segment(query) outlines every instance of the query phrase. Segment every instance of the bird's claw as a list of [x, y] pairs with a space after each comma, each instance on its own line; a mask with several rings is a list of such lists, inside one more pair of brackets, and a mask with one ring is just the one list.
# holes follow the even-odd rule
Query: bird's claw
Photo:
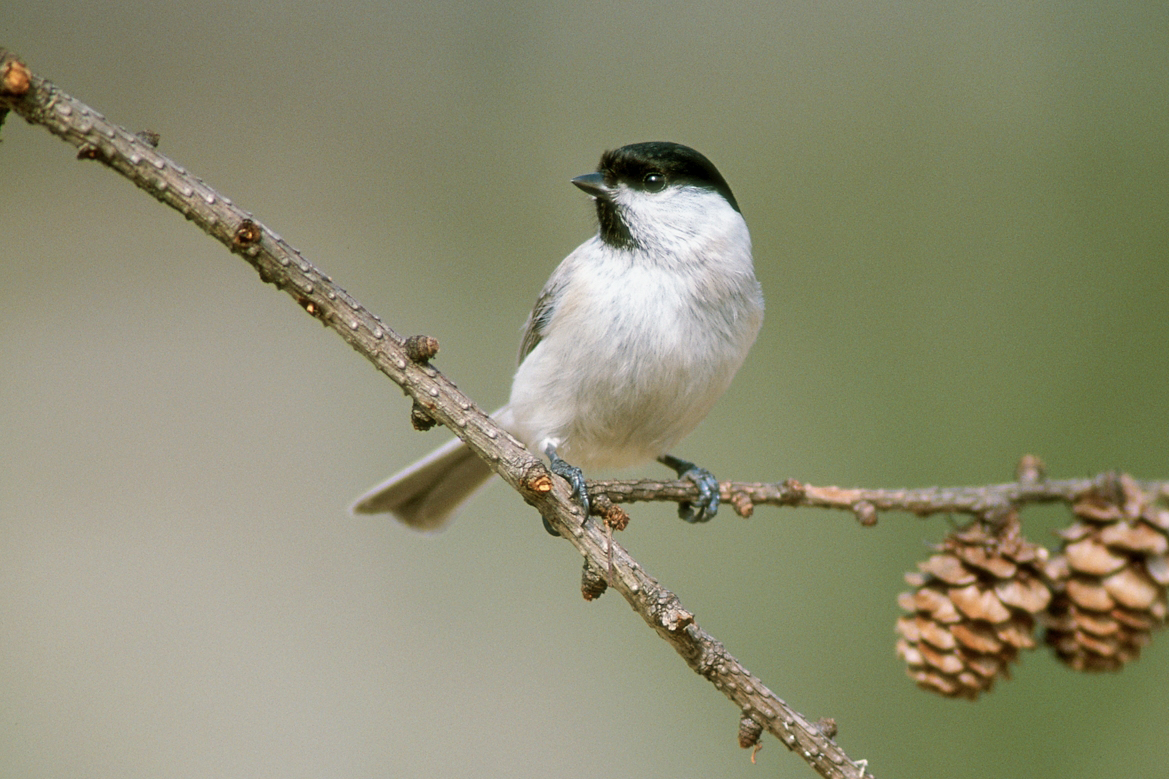
[[706, 522], [713, 518], [717, 513], [720, 501], [719, 485], [717, 480], [707, 469], [696, 466], [680, 474], [678, 478], [684, 478], [693, 481], [697, 487], [699, 494], [698, 500], [693, 503], [685, 502], [679, 504], [679, 517], [690, 523], [699, 523]]
[[690, 462], [666, 454], [658, 460], [676, 471], [679, 479], [691, 480], [696, 486], [699, 494], [697, 501], [684, 501], [679, 503], [678, 512], [679, 517], [688, 523], [704, 523], [715, 517], [718, 511], [720, 500], [719, 483], [711, 472]]
[[[590, 503], [584, 475], [581, 469], [568, 463], [557, 455], [553, 447], [548, 447], [545, 453], [549, 459], [550, 470], [556, 475], [566, 480], [572, 488], [572, 494], [582, 508], [584, 517], [588, 517], [590, 510]], [[544, 524], [547, 531], [554, 536], [560, 535], [545, 519]]]

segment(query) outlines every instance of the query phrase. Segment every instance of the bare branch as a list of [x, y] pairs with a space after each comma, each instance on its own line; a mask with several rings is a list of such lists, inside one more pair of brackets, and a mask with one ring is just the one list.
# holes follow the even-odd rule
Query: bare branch
[[433, 342], [402, 339], [274, 232], [155, 148], [156, 139], [137, 135], [107, 121], [103, 115], [31, 73], [4, 49], [0, 49], [0, 120], [9, 109], [78, 148], [78, 158], [100, 161], [167, 205], [249, 262], [264, 281], [288, 293], [304, 310], [330, 328], [414, 399], [414, 417], [427, 417], [450, 428], [547, 519], [579, 551], [593, 570], [609, 571], [607, 581], [661, 637], [671, 644], [693, 670], [706, 677], [741, 709], [742, 716], [760, 724], [798, 754], [822, 777], [868, 777], [864, 762], [856, 763], [834, 742], [834, 729], [813, 723], [789, 707], [738, 662], [717, 639], [700, 629], [691, 613], [612, 540], [606, 525], [582, 518], [563, 481], [552, 478], [542, 463], [495, 423], [426, 360], [435, 351]]
[[[780, 483], [723, 482], [719, 485], [721, 498], [732, 505], [741, 516], [750, 516], [756, 505], [827, 508], [852, 511], [865, 525], [874, 524], [876, 511], [903, 511], [922, 517], [940, 513], [992, 516], [1023, 505], [1061, 502], [1070, 505], [1085, 495], [1093, 492], [1111, 494], [1116, 491], [1117, 473], [1107, 472], [1090, 479], [1019, 481], [994, 485], [963, 487], [933, 487], [910, 489], [870, 489], [807, 485], [791, 479]], [[597, 481], [589, 483], [590, 497], [605, 496], [614, 503], [649, 501], [681, 502], [695, 499], [698, 491], [693, 483], [685, 480], [669, 481], [637, 480], [633, 481]], [[1150, 499], [1169, 498], [1169, 482], [1151, 481], [1135, 483]]]

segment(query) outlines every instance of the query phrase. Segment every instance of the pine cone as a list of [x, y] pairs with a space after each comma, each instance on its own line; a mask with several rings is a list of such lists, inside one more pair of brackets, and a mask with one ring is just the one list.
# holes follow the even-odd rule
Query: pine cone
[[1065, 540], [1060, 554], [1052, 562], [1050, 574], [1057, 583], [1056, 594], [1045, 617], [1045, 642], [1052, 647], [1061, 661], [1077, 671], [1115, 671], [1139, 657], [1141, 648], [1150, 642], [1152, 630], [1164, 626], [1168, 610], [1165, 586], [1169, 585], [1169, 511], [1149, 501], [1132, 478], [1122, 474], [1111, 487], [1085, 495], [1072, 508], [1079, 521], [1059, 535]]
[[898, 604], [912, 614], [899, 618], [897, 652], [908, 665], [908, 673], [922, 688], [947, 696], [975, 700], [984, 691], [989, 691], [999, 676], [1009, 678], [1008, 664], [1017, 659], [1019, 649], [1033, 648], [1034, 614], [1043, 610], [1052, 597], [1043, 572], [1048, 550], [1019, 536], [1017, 518], [1013, 514], [998, 533], [992, 533], [981, 520], [949, 535], [930, 559], [918, 565], [922, 573], [906, 574], [906, 581], [917, 589], [899, 595]]

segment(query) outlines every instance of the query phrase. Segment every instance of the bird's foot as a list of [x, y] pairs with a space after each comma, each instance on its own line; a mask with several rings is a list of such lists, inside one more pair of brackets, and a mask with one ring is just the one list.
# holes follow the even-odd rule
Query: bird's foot
[[717, 513], [720, 501], [719, 483], [711, 472], [692, 463], [669, 455], [664, 455], [658, 458], [659, 462], [675, 470], [679, 479], [688, 479], [696, 485], [699, 495], [695, 502], [685, 501], [679, 504], [678, 513], [680, 518], [690, 523], [700, 523], [710, 521]]
[[[549, 460], [550, 470], [556, 475], [566, 480], [572, 488], [572, 494], [577, 500], [583, 510], [583, 516], [587, 518], [590, 511], [590, 504], [584, 475], [581, 469], [568, 463], [557, 455], [554, 447], [550, 445], [544, 451]], [[545, 519], [544, 523], [546, 531], [555, 536], [560, 535]]]

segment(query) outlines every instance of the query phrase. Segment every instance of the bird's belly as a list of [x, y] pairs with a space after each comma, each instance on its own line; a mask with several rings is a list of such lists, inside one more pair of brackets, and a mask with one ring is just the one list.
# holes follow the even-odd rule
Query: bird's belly
[[[619, 468], [647, 462], [669, 451], [702, 420], [729, 383], [745, 354], [744, 344], [728, 343], [726, 333], [697, 319], [691, 310], [681, 316], [658, 300], [634, 304], [626, 298], [619, 307], [609, 308], [610, 327], [561, 327], [532, 351], [518, 369], [510, 406], [515, 434], [537, 453], [550, 442], [564, 459], [583, 468]], [[577, 335], [572, 338], [556, 337], [569, 331]], [[596, 332], [597, 337], [583, 337], [579, 334]]]

